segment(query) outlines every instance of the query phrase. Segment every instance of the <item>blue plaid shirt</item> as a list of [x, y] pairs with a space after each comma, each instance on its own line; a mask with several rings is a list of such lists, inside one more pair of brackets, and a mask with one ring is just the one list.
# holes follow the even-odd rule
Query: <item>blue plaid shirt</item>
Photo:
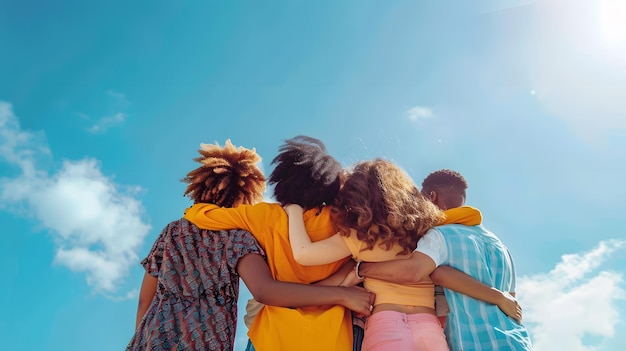
[[[514, 292], [516, 285], [515, 269], [509, 251], [499, 239], [481, 225], [473, 226], [450, 224], [431, 229], [419, 242], [416, 250], [430, 256], [437, 265], [447, 265], [464, 272], [485, 284], [501, 291]], [[444, 289], [450, 310], [447, 319], [445, 332], [451, 351], [532, 350], [532, 345], [526, 328], [507, 316], [495, 305], [480, 301], [451, 290]]]

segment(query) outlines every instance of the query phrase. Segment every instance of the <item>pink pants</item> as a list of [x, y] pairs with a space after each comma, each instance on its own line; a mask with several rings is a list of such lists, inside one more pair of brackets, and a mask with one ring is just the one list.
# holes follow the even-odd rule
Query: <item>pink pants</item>
[[374, 314], [367, 319], [364, 338], [361, 351], [449, 351], [449, 350], [443, 330], [436, 316], [426, 313], [409, 314], [393, 311], [382, 311]]

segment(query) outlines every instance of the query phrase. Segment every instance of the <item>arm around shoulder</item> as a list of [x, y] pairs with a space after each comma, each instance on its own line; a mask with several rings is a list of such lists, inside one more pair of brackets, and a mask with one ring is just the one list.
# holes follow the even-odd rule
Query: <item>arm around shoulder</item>
[[206, 203], [196, 203], [185, 211], [184, 218], [188, 220], [201, 229], [214, 230], [226, 230], [238, 228], [248, 231], [254, 234], [267, 230], [267, 223], [270, 222], [266, 218], [271, 210], [266, 203], [261, 203], [253, 205], [248, 205], [244, 204], [237, 207], [228, 208]]
[[197, 203], [186, 209], [185, 209], [183, 217], [187, 220], [193, 223], [200, 228], [205, 229], [213, 229], [206, 226], [211, 223], [206, 223], [206, 212], [207, 212], [213, 209], [219, 208], [220, 207], [214, 204], [204, 203]]
[[303, 215], [303, 210], [301, 206], [294, 204], [290, 204], [284, 207], [289, 219], [289, 238], [294, 259], [300, 264], [305, 266], [320, 265], [335, 262], [351, 255], [350, 250], [345, 242], [339, 233], [337, 233], [326, 239], [314, 242], [312, 242], [306, 230]]

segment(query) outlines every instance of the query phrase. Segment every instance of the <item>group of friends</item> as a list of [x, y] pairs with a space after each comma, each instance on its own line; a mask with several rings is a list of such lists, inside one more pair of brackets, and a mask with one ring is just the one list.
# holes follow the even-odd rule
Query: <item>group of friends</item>
[[467, 182], [457, 171], [445, 169], [433, 172], [426, 177], [419, 188], [401, 167], [383, 158], [361, 161], [346, 168], [330, 155], [322, 141], [308, 136], [297, 136], [285, 141], [271, 164], [274, 168], [267, 181], [273, 188], [274, 203], [263, 202], [267, 179], [258, 167], [260, 157], [255, 150], [234, 146], [228, 139], [223, 147], [218, 144], [201, 144], [200, 156], [193, 160], [202, 164], [181, 180], [188, 184], [184, 194], [195, 203], [185, 210], [183, 217], [168, 224], [157, 238], [148, 255], [141, 263], [145, 269], [139, 297], [135, 332], [126, 350], [234, 350], [240, 277], [252, 294], [245, 319], [249, 328], [247, 351], [306, 350], [315, 351], [442, 350], [533, 350], [527, 329], [521, 324], [522, 311], [515, 297], [516, 278], [511, 254], [499, 238], [484, 227], [480, 210], [465, 205]]

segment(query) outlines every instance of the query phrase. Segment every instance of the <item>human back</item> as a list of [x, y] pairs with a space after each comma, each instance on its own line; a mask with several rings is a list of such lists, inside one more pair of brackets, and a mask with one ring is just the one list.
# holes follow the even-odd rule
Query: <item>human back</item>
[[[355, 165], [340, 192], [333, 208], [333, 218], [346, 244], [350, 249], [353, 260], [369, 262], [380, 262], [398, 259], [407, 259], [415, 248], [419, 237], [425, 234], [428, 229], [443, 220], [443, 215], [432, 203], [422, 196], [412, 180], [397, 164], [384, 159], [378, 158], [373, 160], [360, 162]], [[428, 277], [418, 284], [399, 284], [367, 277], [364, 281], [365, 288], [377, 294], [373, 313], [383, 310], [390, 310], [406, 313], [417, 313], [421, 312], [434, 313], [434, 286]]]
[[[236, 315], [239, 286], [238, 264], [241, 258], [249, 254], [262, 255], [262, 251], [251, 234], [242, 230], [218, 231], [202, 230], [183, 218], [169, 223], [159, 234], [146, 258], [141, 261], [145, 273], [140, 292], [135, 332], [128, 345], [126, 350], [170, 350], [174, 349], [197, 350], [232, 350], [235, 342]], [[236, 147], [228, 140], [225, 146], [202, 144], [199, 157], [193, 160], [200, 162], [201, 166], [189, 172], [183, 181], [189, 183], [184, 194], [195, 201], [211, 201], [224, 206], [235, 206], [240, 203], [253, 203], [261, 200], [265, 185], [265, 178], [255, 164], [261, 159], [254, 150]]]
[[[339, 232], [325, 241], [311, 241], [302, 225], [302, 209], [297, 206], [285, 207], [290, 219], [289, 233], [296, 259], [303, 264], [323, 264], [348, 255], [358, 262], [375, 262], [408, 259], [415, 248], [419, 237], [431, 227], [440, 223], [444, 218], [442, 212], [421, 194], [410, 177], [399, 166], [388, 160], [379, 158], [356, 163], [347, 176], [333, 207], [333, 220]], [[434, 284], [427, 278], [413, 284], [394, 283], [378, 278], [366, 277], [363, 283], [366, 289], [377, 295], [371, 314], [366, 323], [362, 350], [388, 350], [392, 348], [399, 350], [448, 350], [442, 328], [435, 315], [434, 304]]]
[[[351, 319], [350, 311], [342, 306], [314, 306], [298, 309], [293, 309], [271, 306], [264, 306], [254, 318], [248, 334], [257, 351], [268, 350], [291, 350], [296, 344], [298, 350], [319, 350], [323, 349], [348, 350], [352, 348]], [[260, 234], [255, 236], [266, 252], [268, 264], [275, 279], [284, 281], [310, 284], [326, 278], [339, 269], [347, 259], [316, 266], [302, 266], [294, 260], [289, 240], [286, 215], [280, 204], [265, 204], [265, 211], [272, 212], [273, 224], [260, 232], [256, 231], [257, 227], [253, 225], [251, 232]], [[305, 212], [307, 228], [311, 229], [311, 240], [322, 240], [335, 233], [330, 221], [329, 208], [324, 208], [319, 211], [316, 209]]]
[[[282, 204], [297, 203], [308, 209], [306, 213], [307, 228], [311, 230], [311, 236], [314, 240], [328, 237], [335, 233], [330, 220], [328, 205], [332, 205], [340, 186], [342, 166], [327, 153], [324, 145], [319, 140], [304, 136], [299, 136], [288, 140], [280, 148], [279, 153], [272, 162], [275, 166], [268, 182], [274, 185], [274, 196], [279, 203], [263, 203], [252, 206], [240, 206], [235, 209], [220, 208], [210, 204], [197, 204], [186, 210], [185, 217], [201, 227], [213, 229], [242, 228], [252, 232], [266, 252], [268, 264], [275, 279], [283, 281], [302, 283], [312, 283], [326, 278], [339, 269], [348, 258], [312, 267], [300, 265], [294, 260], [288, 234], [288, 222]], [[292, 309], [268, 306], [262, 308], [252, 322], [248, 335], [257, 351], [276, 350], [352, 350], [352, 327], [350, 311], [341, 305]]]
[[[451, 350], [528, 350], [532, 349], [529, 337], [525, 328], [499, 310], [498, 306], [474, 299], [455, 291], [443, 288], [450, 307], [445, 330]], [[448, 252], [447, 259], [443, 260], [441, 264], [450, 266], [464, 272], [485, 284], [502, 291], [514, 292], [516, 287], [516, 280], [513, 262], [508, 250], [500, 240], [492, 233], [482, 226], [445, 225], [432, 229], [442, 233]]]
[[[427, 254], [438, 266], [445, 265], [454, 268], [495, 289], [515, 295], [516, 287], [516, 275], [513, 260], [508, 249], [498, 237], [482, 225], [466, 225], [448, 224], [432, 228], [419, 243], [417, 251]], [[444, 287], [445, 296], [450, 307], [445, 326], [445, 332], [451, 351], [470, 350], [532, 350], [532, 343], [525, 327], [513, 319], [508, 317], [496, 305], [475, 299], [456, 291]], [[481, 214], [478, 210], [465, 205], [467, 182], [461, 174], [452, 170], [444, 169], [433, 172], [426, 177], [422, 184], [422, 193], [447, 213], [463, 209], [476, 215]]]

